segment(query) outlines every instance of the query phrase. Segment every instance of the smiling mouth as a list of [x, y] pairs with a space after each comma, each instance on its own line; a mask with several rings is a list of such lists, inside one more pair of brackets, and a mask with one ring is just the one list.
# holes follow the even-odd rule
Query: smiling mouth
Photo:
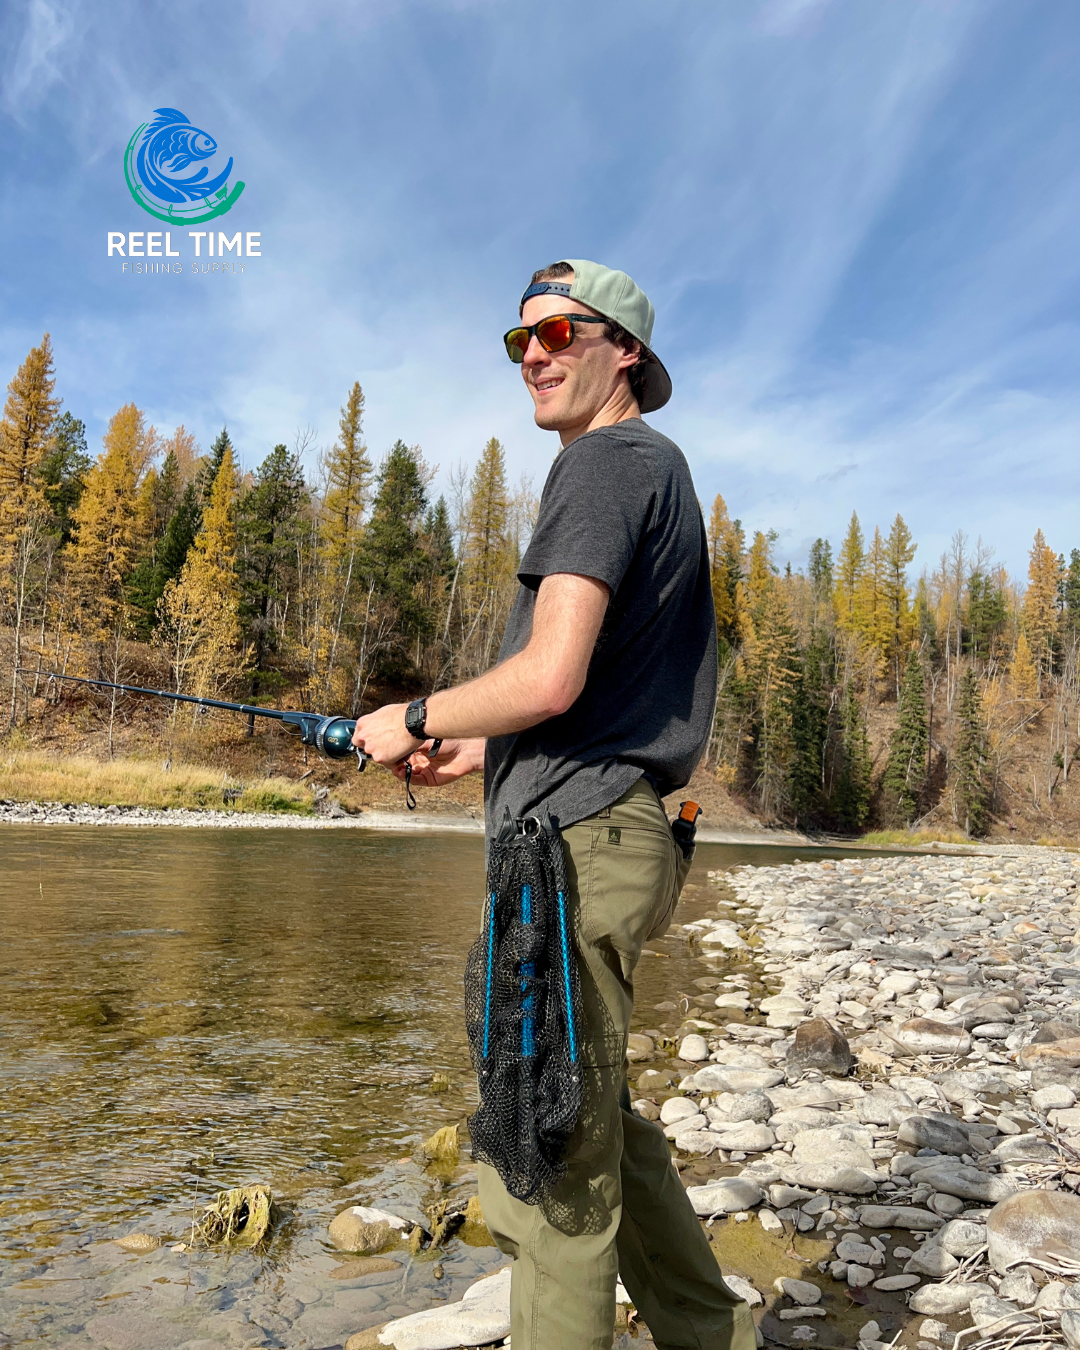
[[546, 393], [556, 389], [563, 381], [561, 377], [557, 379], [547, 379], [535, 381], [533, 387], [539, 393]]

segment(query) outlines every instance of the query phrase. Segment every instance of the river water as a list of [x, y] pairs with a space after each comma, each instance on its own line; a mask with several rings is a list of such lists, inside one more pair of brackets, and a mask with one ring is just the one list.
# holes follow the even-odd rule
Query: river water
[[[7, 827], [0, 839], [0, 1347], [47, 1346], [52, 1350], [146, 1350], [333, 1346], [365, 1326], [459, 1296], [471, 1281], [505, 1263], [495, 1248], [452, 1241], [438, 1262], [407, 1259], [393, 1272], [351, 1277], [325, 1237], [328, 1221], [348, 1204], [374, 1204], [419, 1221], [425, 1204], [476, 1189], [467, 1153], [453, 1177], [434, 1176], [414, 1155], [420, 1143], [440, 1126], [464, 1121], [475, 1101], [462, 1016], [463, 958], [480, 925], [483, 888], [483, 842], [475, 837], [330, 831]], [[272, 1187], [282, 1215], [267, 1252], [257, 1255], [173, 1250], [214, 1191], [259, 1181]], [[650, 1028], [659, 1016], [650, 1009], [701, 974], [683, 940], [668, 937], [638, 967], [637, 1024]], [[799, 849], [702, 844], [678, 918], [691, 921], [716, 904], [702, 883], [706, 869], [791, 860]], [[133, 1232], [151, 1233], [165, 1244], [151, 1254], [127, 1254], [111, 1240]]]

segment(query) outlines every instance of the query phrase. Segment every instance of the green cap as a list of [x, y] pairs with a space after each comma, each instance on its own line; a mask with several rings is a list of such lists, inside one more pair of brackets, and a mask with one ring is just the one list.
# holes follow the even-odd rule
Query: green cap
[[583, 259], [563, 259], [564, 263], [573, 268], [574, 276], [570, 284], [559, 280], [542, 281], [531, 284], [523, 294], [519, 308], [532, 296], [551, 293], [564, 295], [587, 306], [620, 326], [641, 342], [643, 347], [644, 385], [639, 407], [643, 414], [662, 408], [671, 398], [672, 386], [668, 372], [652, 351], [650, 345], [655, 314], [653, 306], [644, 293], [626, 273]]

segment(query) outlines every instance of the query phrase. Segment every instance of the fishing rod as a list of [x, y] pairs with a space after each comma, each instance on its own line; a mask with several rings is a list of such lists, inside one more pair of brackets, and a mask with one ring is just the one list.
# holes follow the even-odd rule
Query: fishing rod
[[363, 773], [369, 756], [351, 742], [357, 721], [344, 717], [290, 710], [285, 711], [143, 687], [73, 676], [49, 671], [38, 672], [21, 667], [18, 673], [39, 674], [52, 680], [60, 680], [129, 693], [145, 695], [248, 715], [250, 735], [254, 729], [254, 717], [259, 716], [282, 722], [299, 730], [301, 742], [306, 746], [313, 746], [330, 759], [341, 760], [356, 754], [358, 771]]

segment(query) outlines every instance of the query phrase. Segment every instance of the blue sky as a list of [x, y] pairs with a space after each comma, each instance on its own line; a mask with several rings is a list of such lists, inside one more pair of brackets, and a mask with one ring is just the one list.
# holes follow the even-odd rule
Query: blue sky
[[[531, 270], [559, 256], [589, 256], [631, 272], [658, 310], [654, 344], [675, 381], [673, 402], [649, 420], [683, 445], [705, 504], [719, 491], [748, 528], [776, 528], [778, 558], [801, 564], [815, 535], [838, 541], [854, 507], [868, 530], [902, 512], [920, 543], [914, 571], [935, 561], [956, 528], [982, 538], [1018, 573], [1037, 526], [1057, 551], [1080, 545], [1077, 515], [1080, 86], [1075, 77], [1080, 8], [1041, 0], [727, 0], [722, 4], [550, 0], [540, 9], [485, 0], [263, 0], [253, 5], [145, 0], [8, 0], [0, 10], [0, 369], [5, 381], [46, 328], [52, 333], [64, 406], [86, 421], [94, 449], [110, 414], [133, 399], [164, 432], [183, 421], [205, 446], [225, 421], [247, 468], [306, 426], [328, 446], [348, 387], [359, 378], [367, 398], [366, 438], [376, 458], [399, 436], [440, 466], [437, 487], [492, 434], [506, 444], [510, 472], [542, 482], [555, 445], [532, 425], [529, 401], [499, 343]], [[221, 226], [262, 232], [263, 254], [242, 276], [128, 277], [106, 253], [106, 234], [154, 224], [127, 195], [121, 161], [130, 134], [160, 106], [177, 107], [214, 136], [247, 188]]]

